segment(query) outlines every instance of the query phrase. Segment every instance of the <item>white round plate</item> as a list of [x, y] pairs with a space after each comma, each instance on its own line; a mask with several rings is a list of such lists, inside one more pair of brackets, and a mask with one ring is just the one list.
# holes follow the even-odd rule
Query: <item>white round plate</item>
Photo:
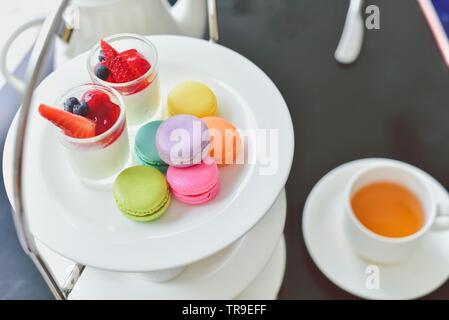
[[[282, 252], [281, 238], [286, 216], [286, 200], [285, 191], [282, 191], [273, 206], [258, 224], [241, 239], [217, 253], [211, 256], [190, 265], [177, 277], [169, 281], [161, 283], [149, 281], [143, 274], [115, 272], [86, 267], [75, 288], [70, 295], [70, 299], [232, 299], [254, 283], [267, 267], [270, 260], [276, 254], [275, 261], [271, 262], [269, 268], [273, 273], [269, 275], [264, 275], [261, 281], [266, 285], [266, 289], [258, 293], [270, 298], [278, 290], [282, 279], [285, 262], [285, 248]], [[49, 264], [59, 283], [64, 283], [73, 262], [63, 258], [38, 242], [39, 250]]]
[[[347, 163], [338, 167], [327, 174], [317, 183], [309, 195], [303, 213], [303, 233], [306, 246], [313, 260], [320, 270], [335, 284], [353, 295], [369, 299], [416, 299], [433, 291], [443, 284], [449, 277], [449, 231], [432, 231], [424, 239], [418, 250], [406, 261], [393, 265], [378, 265], [364, 260], [355, 254], [346, 239], [343, 229], [344, 210], [343, 205], [343, 190], [350, 177], [356, 172], [365, 166], [380, 163], [393, 163], [398, 161], [386, 159], [364, 159]], [[424, 177], [432, 188], [442, 204], [449, 207], [449, 195], [442, 185], [425, 172], [413, 166], [407, 165], [413, 170]], [[372, 286], [373, 280], [378, 275], [379, 287]]]
[[[174, 201], [161, 219], [151, 223], [136, 223], [125, 218], [116, 207], [110, 191], [90, 189], [81, 184], [70, 168], [62, 149], [54, 135], [55, 128], [39, 116], [37, 109], [38, 103], [52, 103], [61, 94], [77, 84], [90, 81], [85, 65], [86, 53], [67, 63], [47, 77], [36, 90], [32, 108], [26, 144], [24, 170], [24, 199], [32, 234], [53, 250], [70, 259], [86, 265], [108, 270], [136, 272], [164, 269], [192, 263], [208, 256], [224, 248], [248, 232], [263, 216], [271, 206], [286, 182], [293, 158], [294, 138], [291, 119], [285, 102], [273, 82], [254, 64], [239, 54], [222, 46], [202, 40], [176, 36], [150, 36], [158, 50], [163, 105], [169, 89], [178, 81], [195, 79], [207, 83], [216, 93], [219, 104], [219, 114], [244, 131], [248, 129], [277, 130], [279, 143], [269, 147], [275, 168], [273, 174], [265, 174], [270, 167], [256, 151], [256, 142], [253, 135], [245, 140], [246, 158], [255, 159], [256, 163], [240, 165], [231, 165], [220, 169], [222, 190], [212, 202], [199, 206], [190, 206]], [[12, 200], [12, 155], [16, 120], [10, 128], [5, 147], [3, 169], [8, 196]]]
[[284, 236], [282, 236], [274, 253], [267, 264], [264, 269], [254, 281], [241, 293], [234, 299], [238, 300], [276, 300], [284, 278], [286, 259], [286, 246]]

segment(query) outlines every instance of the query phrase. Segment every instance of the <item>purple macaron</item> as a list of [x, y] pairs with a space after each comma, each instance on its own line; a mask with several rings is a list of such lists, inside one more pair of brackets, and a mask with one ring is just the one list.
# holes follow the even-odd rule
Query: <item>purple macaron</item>
[[176, 115], [162, 122], [156, 133], [156, 145], [160, 158], [166, 163], [175, 167], [187, 167], [201, 163], [202, 159], [208, 156], [209, 151], [210, 139], [208, 129], [205, 123], [200, 119], [191, 115]]

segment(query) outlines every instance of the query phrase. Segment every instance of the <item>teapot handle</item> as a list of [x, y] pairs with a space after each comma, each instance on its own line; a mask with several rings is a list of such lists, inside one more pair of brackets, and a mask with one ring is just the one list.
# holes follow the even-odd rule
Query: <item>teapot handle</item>
[[22, 94], [24, 93], [26, 84], [23, 80], [17, 77], [10, 72], [7, 67], [7, 58], [9, 50], [15, 39], [22, 33], [26, 30], [30, 28], [35, 26], [42, 25], [46, 17], [42, 15], [41, 16], [37, 16], [29, 20], [22, 24], [10, 35], [2, 49], [0, 55], [0, 70], [4, 77], [7, 82], [19, 92]]
[[216, 4], [216, 0], [207, 0], [208, 16], [209, 36], [209, 40], [214, 43], [218, 41], [219, 37], [218, 28], [217, 15]]

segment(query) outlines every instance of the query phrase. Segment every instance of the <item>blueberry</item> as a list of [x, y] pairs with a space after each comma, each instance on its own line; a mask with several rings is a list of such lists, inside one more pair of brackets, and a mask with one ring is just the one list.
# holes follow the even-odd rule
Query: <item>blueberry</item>
[[107, 79], [109, 75], [109, 71], [107, 67], [101, 64], [99, 64], [95, 69], [95, 73], [97, 77], [103, 80], [105, 80]]
[[80, 105], [80, 101], [75, 97], [69, 97], [64, 103], [64, 110], [68, 112], [73, 113], [73, 110], [75, 106]]
[[98, 58], [99, 61], [102, 62], [105, 60], [104, 52], [101, 50], [100, 51]]
[[88, 107], [86, 102], [84, 101], [79, 104], [74, 106], [73, 109], [73, 113], [77, 115], [84, 116], [86, 116], [88, 112]]

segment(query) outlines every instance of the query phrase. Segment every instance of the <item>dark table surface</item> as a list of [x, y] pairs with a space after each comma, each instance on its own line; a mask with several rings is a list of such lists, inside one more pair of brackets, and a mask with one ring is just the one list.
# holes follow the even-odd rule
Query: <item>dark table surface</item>
[[[344, 22], [348, 1], [312, 0], [281, 0], [271, 1], [249, 0], [219, 0], [218, 4], [220, 35], [220, 43], [246, 56], [263, 69], [279, 87], [289, 107], [295, 130], [295, 157], [287, 185], [288, 215], [285, 230], [288, 252], [286, 273], [279, 297], [283, 299], [349, 299], [356, 298], [336, 287], [315, 267], [305, 248], [300, 226], [302, 210], [306, 197], [314, 185], [325, 173], [344, 162], [367, 157], [384, 157], [402, 160], [422, 168], [438, 179], [445, 187], [449, 188], [449, 82], [448, 71], [416, 2], [411, 0], [373, 0], [365, 3], [378, 5], [380, 9], [380, 30], [366, 31], [362, 53], [356, 63], [348, 67], [338, 65], [333, 56]], [[16, 240], [9, 213], [8, 202], [2, 184], [0, 194], [0, 298], [52, 298], [50, 293], [32, 264], [22, 252]], [[0, 92], [0, 133], [1, 149], [9, 122], [20, 99], [10, 88], [4, 87]], [[449, 282], [425, 298], [449, 299]]]

